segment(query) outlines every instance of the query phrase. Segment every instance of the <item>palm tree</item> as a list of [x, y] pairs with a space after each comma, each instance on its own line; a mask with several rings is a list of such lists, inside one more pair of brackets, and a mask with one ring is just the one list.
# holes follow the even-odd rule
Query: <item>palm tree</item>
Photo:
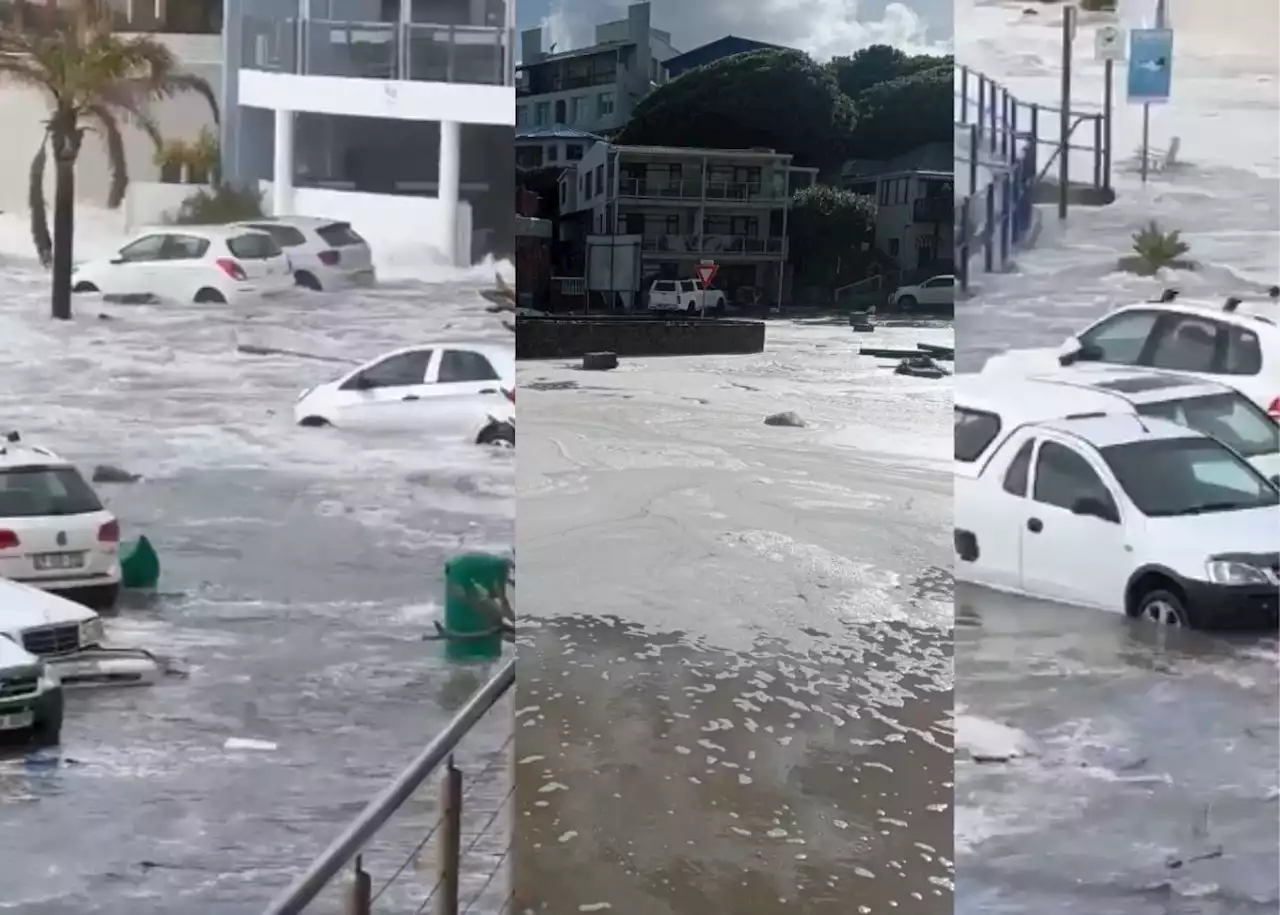
[[[0, 26], [0, 79], [43, 92], [51, 109], [41, 143], [29, 170], [29, 200], [33, 241], [42, 264], [52, 267], [52, 316], [63, 321], [71, 319], [71, 279], [74, 223], [75, 167], [86, 131], [97, 132], [106, 148], [112, 174], [107, 204], [114, 209], [123, 201], [128, 183], [127, 163], [120, 122], [123, 117], [144, 131], [159, 148], [163, 140], [148, 105], [188, 90], [202, 95], [213, 111], [215, 123], [219, 118], [217, 99], [207, 81], [178, 71], [175, 57], [160, 42], [141, 36], [120, 37], [112, 32], [111, 13], [97, 0], [76, 0], [70, 8], [49, 3], [31, 15], [26, 2], [18, 1], [11, 22]], [[53, 235], [50, 239], [44, 196], [44, 176], [48, 152], [54, 159], [55, 185]]]

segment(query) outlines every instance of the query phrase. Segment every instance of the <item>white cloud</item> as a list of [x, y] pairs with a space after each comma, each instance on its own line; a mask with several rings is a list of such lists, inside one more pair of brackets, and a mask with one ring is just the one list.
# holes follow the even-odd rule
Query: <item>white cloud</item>
[[[748, 4], [737, 0], [650, 0], [652, 27], [672, 32], [673, 44], [683, 52], [729, 34], [797, 48], [824, 60], [874, 44], [889, 44], [910, 53], [951, 51], [951, 0], [911, 0], [862, 4], [857, 0], [757, 0]], [[555, 42], [559, 51], [593, 44], [595, 24], [626, 17], [627, 0], [552, 0], [549, 15], [542, 19], [544, 48]], [[880, 7], [880, 19], [859, 15], [859, 5]]]

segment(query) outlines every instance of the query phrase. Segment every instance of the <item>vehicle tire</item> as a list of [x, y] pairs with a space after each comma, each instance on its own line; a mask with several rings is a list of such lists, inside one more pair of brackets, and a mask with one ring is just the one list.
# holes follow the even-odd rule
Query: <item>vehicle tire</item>
[[688, 315], [693, 316], [698, 314], [698, 305], [694, 302], [690, 301], [687, 306], [686, 311]]
[[501, 421], [492, 421], [483, 428], [478, 435], [476, 441], [476, 445], [505, 445], [511, 447], [515, 447], [515, 428], [513, 424]]
[[1130, 613], [1132, 617], [1150, 622], [1184, 628], [1196, 628], [1179, 590], [1170, 582], [1160, 580], [1139, 591], [1131, 603]]
[[306, 416], [297, 424], [303, 427], [317, 428], [330, 426], [332, 425], [328, 420], [323, 417], [317, 416]]
[[226, 299], [222, 292], [216, 289], [208, 287], [204, 287], [197, 291], [194, 297], [195, 304], [226, 304]]
[[75, 284], [73, 288], [73, 293], [96, 293], [100, 291], [96, 285], [90, 282], [83, 281]]
[[323, 287], [317, 277], [308, 271], [303, 270], [295, 271], [295, 279], [296, 285], [312, 291], [322, 291]]
[[901, 311], [913, 311], [917, 304], [917, 299], [909, 294], [898, 299], [897, 304]]
[[64, 715], [64, 702], [63, 689], [59, 687], [45, 693], [35, 701], [34, 715], [35, 721], [31, 736], [31, 741], [42, 748], [59, 745]]
[[116, 584], [105, 585], [83, 588], [73, 592], [69, 592], [68, 596], [97, 613], [109, 613], [115, 610], [121, 588], [117, 582]]

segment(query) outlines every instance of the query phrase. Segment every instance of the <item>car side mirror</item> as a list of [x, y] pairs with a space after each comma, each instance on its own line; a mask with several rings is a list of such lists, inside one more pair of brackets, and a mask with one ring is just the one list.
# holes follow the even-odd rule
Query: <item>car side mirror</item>
[[1094, 497], [1083, 497], [1075, 502], [1072, 508], [1072, 513], [1081, 516], [1093, 517], [1112, 523], [1119, 523], [1119, 519], [1112, 508], [1101, 500]]
[[1063, 342], [1059, 348], [1058, 355], [1058, 360], [1061, 366], [1069, 366], [1078, 360], [1083, 349], [1082, 345], [1078, 337], [1072, 336]]
[[120, 265], [126, 262], [124, 257], [118, 256], [112, 259], [108, 262], [113, 265]]
[[1280, 474], [1276, 474], [1269, 478], [1271, 483], [1280, 489]]

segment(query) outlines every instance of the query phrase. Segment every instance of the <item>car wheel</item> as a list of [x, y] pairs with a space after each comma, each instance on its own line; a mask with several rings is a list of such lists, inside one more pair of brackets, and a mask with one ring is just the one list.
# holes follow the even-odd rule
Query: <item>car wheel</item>
[[698, 312], [698, 307], [696, 303], [691, 301], [687, 304], [686, 311], [689, 315], [696, 315]]
[[68, 597], [100, 614], [109, 613], [115, 610], [119, 599], [120, 585], [116, 584], [96, 586], [78, 589], [67, 594]]
[[91, 282], [83, 281], [75, 284], [73, 288], [73, 293], [97, 293], [101, 290], [94, 284]]
[[316, 275], [304, 270], [295, 271], [295, 281], [297, 285], [312, 291], [322, 291], [322, 286]]
[[226, 304], [226, 299], [222, 292], [216, 289], [208, 287], [204, 287], [197, 291], [194, 297], [195, 304]]
[[315, 428], [331, 426], [332, 424], [326, 418], [314, 415], [305, 417], [297, 423], [301, 426]]
[[912, 311], [917, 304], [916, 298], [909, 295], [907, 295], [900, 298], [897, 303], [900, 309], [904, 311]]
[[476, 440], [477, 445], [503, 445], [514, 447], [515, 443], [515, 426], [511, 423], [495, 420], [487, 424], [479, 433]]
[[58, 688], [46, 692], [35, 700], [35, 722], [32, 729], [31, 739], [37, 746], [44, 747], [59, 745], [64, 713], [64, 701], [62, 689]]
[[1134, 617], [1150, 622], [1184, 628], [1192, 628], [1192, 622], [1183, 598], [1176, 590], [1164, 587], [1156, 587], [1143, 593], [1136, 599]]

